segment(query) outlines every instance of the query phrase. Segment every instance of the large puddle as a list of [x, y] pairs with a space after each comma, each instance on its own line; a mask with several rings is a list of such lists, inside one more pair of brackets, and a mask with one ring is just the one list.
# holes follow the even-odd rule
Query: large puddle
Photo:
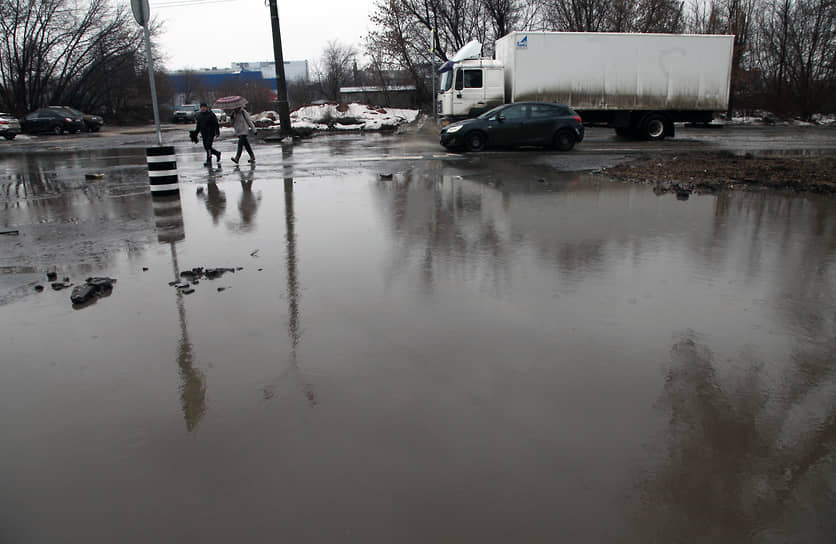
[[[100, 160], [104, 181], [84, 181], [82, 166], [36, 161], [0, 164], [2, 227], [19, 229], [19, 236], [0, 236], [0, 537], [11, 542], [63, 541], [72, 534], [91, 542], [235, 541], [256, 539], [302, 542], [824, 542], [835, 533], [836, 200], [765, 193], [725, 193], [677, 201], [674, 195], [655, 196], [648, 186], [603, 183], [583, 176], [512, 167], [490, 158], [449, 164], [431, 161], [393, 170], [392, 180], [364, 162], [336, 174], [307, 162], [304, 147], [294, 157], [265, 157], [256, 168], [229, 169], [209, 175], [185, 159], [180, 199], [150, 199], [137, 158]], [[92, 275], [118, 278], [113, 294], [81, 309], [71, 307], [69, 292], [50, 289], [44, 273], [53, 267], [76, 283]], [[244, 268], [194, 285], [191, 295], [168, 284], [192, 267]]]

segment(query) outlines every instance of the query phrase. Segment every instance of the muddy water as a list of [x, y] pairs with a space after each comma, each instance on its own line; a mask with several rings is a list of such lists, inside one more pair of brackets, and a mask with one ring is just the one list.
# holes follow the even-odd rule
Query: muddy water
[[[836, 201], [765, 193], [731, 193], [677, 201], [674, 195], [655, 196], [649, 187], [605, 183], [536, 168], [512, 168], [491, 156], [451, 164], [425, 160], [383, 181], [367, 162], [321, 175], [303, 147], [292, 157], [264, 157], [256, 168], [204, 173], [196, 156], [180, 161], [183, 189], [180, 200], [151, 202], [137, 158], [99, 160], [105, 180], [85, 182], [82, 169], [42, 158], [0, 165], [2, 229], [20, 229], [20, 236], [0, 236], [0, 541], [49, 542], [83, 534], [86, 542], [244, 541], [365, 542], [825, 542], [834, 532], [834, 425], [836, 364]], [[114, 293], [85, 308], [73, 309], [67, 291], [33, 291], [51, 265], [76, 282], [91, 274], [118, 278]], [[188, 296], [167, 285], [179, 271], [199, 266], [244, 268], [213, 280], [202, 280]]]

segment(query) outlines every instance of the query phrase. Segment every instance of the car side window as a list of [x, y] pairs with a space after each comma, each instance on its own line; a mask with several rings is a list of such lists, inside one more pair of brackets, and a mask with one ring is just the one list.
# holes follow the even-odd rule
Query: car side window
[[556, 117], [562, 115], [560, 108], [548, 105], [539, 104], [531, 105], [531, 114], [532, 119], [540, 119]]
[[519, 120], [524, 119], [526, 115], [525, 106], [521, 105], [515, 105], [507, 108], [500, 113], [507, 120]]

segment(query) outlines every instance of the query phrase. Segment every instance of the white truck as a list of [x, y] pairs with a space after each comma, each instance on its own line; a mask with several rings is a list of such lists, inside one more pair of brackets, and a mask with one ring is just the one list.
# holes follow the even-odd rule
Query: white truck
[[443, 67], [436, 110], [443, 118], [451, 120], [475, 116], [500, 104], [527, 101], [555, 102], [568, 105], [582, 116], [584, 123], [606, 125], [614, 128], [619, 135], [655, 140], [674, 135], [674, 122], [709, 123], [716, 111], [725, 111], [728, 105], [734, 35], [693, 35], [562, 32], [513, 32], [495, 41], [496, 59], [475, 58], [471, 55], [457, 55]]

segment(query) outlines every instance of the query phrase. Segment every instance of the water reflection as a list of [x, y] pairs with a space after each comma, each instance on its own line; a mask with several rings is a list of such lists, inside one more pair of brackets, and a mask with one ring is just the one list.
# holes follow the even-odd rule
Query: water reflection
[[[773, 375], [763, 365], [753, 361], [737, 374], [723, 375], [713, 354], [698, 335], [688, 332], [671, 348], [672, 362], [665, 372], [665, 387], [658, 404], [669, 422], [662, 441], [652, 453], [659, 465], [652, 466], [642, 481], [643, 509], [639, 518], [645, 542], [716, 542], [781, 541], [788, 533], [805, 542], [824, 542], [836, 527], [833, 516], [833, 480], [822, 482], [822, 474], [833, 474], [836, 445], [836, 401], [832, 394], [836, 379], [836, 341], [820, 347], [798, 350], [783, 371]], [[805, 516], [820, 521], [809, 524]]]
[[226, 208], [226, 195], [218, 186], [214, 179], [210, 179], [206, 186], [205, 206], [211, 217], [212, 217], [213, 223], [217, 225], [220, 219], [224, 215]]
[[260, 195], [254, 195], [252, 188], [254, 180], [255, 165], [252, 165], [246, 169], [236, 168], [240, 179], [241, 187], [242, 191], [239, 202], [239, 210], [242, 224], [241, 229], [244, 231], [251, 231], [254, 219], [261, 199]]
[[[177, 362], [181, 381], [179, 389], [181, 394], [181, 405], [187, 430], [191, 432], [196, 429], [206, 412], [206, 388], [205, 377], [201, 371], [193, 366], [193, 347], [189, 337], [186, 311], [182, 291], [178, 289], [175, 292], [180, 330], [180, 335], [178, 346]], [[171, 246], [174, 277], [179, 280], [179, 266], [177, 262], [175, 246], [172, 242]]]
[[[193, 346], [189, 336], [187, 315], [184, 300], [184, 295], [180, 289], [174, 289], [180, 333], [176, 360], [179, 369], [180, 381], [181, 406], [187, 430], [191, 432], [196, 429], [206, 412], [206, 386], [204, 374], [193, 366]], [[159, 243], [169, 245], [173, 277], [171, 281], [181, 281], [177, 253], [177, 243], [185, 240], [186, 236], [179, 194], [170, 196], [153, 196], [153, 207]]]
[[[300, 386], [303, 394], [311, 407], [316, 406], [318, 402], [312, 386], [303, 376], [298, 360], [298, 350], [302, 339], [300, 279], [297, 252], [296, 218], [294, 208], [294, 186], [293, 171], [289, 161], [285, 161], [283, 169], [284, 175], [285, 232], [287, 277], [286, 293], [288, 302], [288, 325], [287, 330], [291, 348], [289, 366], [273, 383], [263, 387], [262, 394], [265, 399], [271, 399], [275, 394], [275, 390], [288, 374], [292, 374], [295, 380]], [[286, 159], [292, 154], [292, 145], [282, 144], [282, 157]]]
[[[20, 230], [21, 236], [39, 240], [36, 245], [20, 244], [3, 251], [2, 260], [35, 267], [60, 267], [66, 271], [91, 272], [109, 266], [117, 252], [125, 248], [134, 259], [143, 253], [148, 234], [153, 232], [151, 201], [148, 197], [147, 177], [138, 174], [143, 168], [135, 163], [142, 158], [131, 154], [110, 156], [101, 154], [34, 153], [0, 158], [0, 225]], [[92, 179], [85, 179], [85, 171], [103, 174]]]

